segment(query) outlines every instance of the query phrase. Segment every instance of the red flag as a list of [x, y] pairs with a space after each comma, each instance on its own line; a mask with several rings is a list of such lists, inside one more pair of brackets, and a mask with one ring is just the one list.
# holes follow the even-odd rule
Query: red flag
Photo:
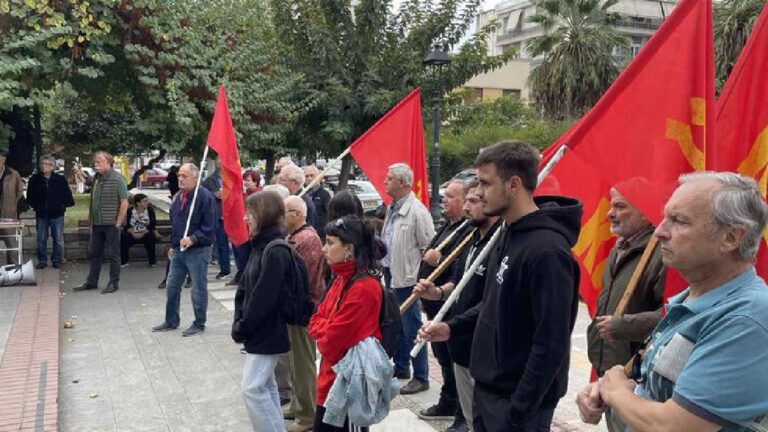
[[219, 92], [212, 122], [207, 141], [207, 145], [216, 151], [221, 162], [220, 173], [222, 181], [221, 193], [222, 211], [225, 232], [230, 240], [236, 247], [248, 241], [248, 231], [244, 221], [245, 208], [244, 210], [243, 182], [237, 145], [226, 98], [225, 89], [221, 85]]
[[427, 189], [427, 181], [424, 136], [422, 122], [420, 98], [420, 91], [417, 87], [353, 143], [350, 148], [352, 156], [381, 196], [385, 203], [389, 203], [392, 199], [385, 193], [384, 182], [389, 166], [395, 163], [407, 163], [413, 171], [414, 176], [413, 185], [413, 193], [429, 208], [429, 199]]
[[[732, 171], [755, 178], [762, 196], [767, 198], [768, 182], [768, 109], [765, 104], [768, 99], [768, 81], [765, 74], [768, 69], [768, 6], [766, 6], [757, 21], [747, 42], [718, 99], [716, 109], [716, 144], [706, 148], [706, 161], [707, 169], [718, 171]], [[768, 281], [768, 229], [764, 234], [756, 265], [758, 273]]]
[[[544, 153], [544, 163], [562, 143], [571, 149], [567, 152], [578, 156], [582, 166], [568, 172], [567, 176], [559, 179], [561, 193], [578, 197], [585, 203], [585, 217], [605, 218], [605, 214], [589, 213], [587, 205], [597, 209], [606, 195], [606, 188], [594, 188], [586, 193], [580, 183], [594, 182], [596, 176], [606, 185], [614, 187], [648, 218], [656, 226], [661, 220], [663, 205], [676, 186], [680, 174], [704, 168], [704, 147], [713, 142], [714, 77], [711, 0], [683, 0], [592, 109]], [[672, 295], [684, 287], [678, 284], [667, 284], [667, 294]]]
[[[609, 230], [610, 224], [607, 218], [607, 213], [610, 208], [609, 186], [574, 152], [567, 151], [536, 190], [536, 195], [558, 194], [579, 197], [583, 202], [582, 228], [576, 244], [572, 249], [574, 256], [581, 266], [579, 293], [588, 308], [590, 316], [595, 316], [597, 298], [602, 285], [602, 276], [609, 253], [617, 238]], [[595, 175], [584, 175], [590, 173]]]

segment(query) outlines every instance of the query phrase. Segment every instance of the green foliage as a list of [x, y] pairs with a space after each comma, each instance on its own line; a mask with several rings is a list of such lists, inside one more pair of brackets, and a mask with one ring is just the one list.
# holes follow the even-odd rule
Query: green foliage
[[467, 129], [471, 128], [487, 126], [505, 126], [514, 128], [519, 127], [533, 120], [536, 116], [534, 112], [523, 102], [518, 99], [509, 96], [497, 98], [491, 101], [485, 101], [470, 105], [456, 105], [447, 107], [450, 130], [454, 133], [459, 133]]
[[718, 91], [722, 88], [751, 32], [761, 11], [765, 5], [765, 0], [725, 0], [713, 4], [713, 24], [714, 36], [716, 84]]
[[489, 27], [475, 34], [452, 55], [452, 62], [438, 71], [431, 71], [422, 63], [427, 53], [437, 45], [449, 49], [458, 46], [459, 42], [473, 23], [480, 4], [480, 0], [448, 0], [440, 2], [409, 0], [403, 2], [395, 15], [389, 12], [391, 0], [362, 0], [352, 9], [349, 0], [270, 0], [273, 23], [285, 47], [288, 66], [303, 73], [312, 91], [316, 92], [319, 103], [297, 122], [288, 144], [300, 153], [312, 157], [318, 152], [332, 157], [339, 153], [415, 87], [421, 87], [424, 107], [428, 109], [429, 101], [438, 90], [442, 93], [461, 85], [474, 75], [501, 66], [511, 55], [488, 57], [484, 41], [495, 28]]
[[602, 96], [618, 74], [620, 70], [612, 54], [615, 49], [622, 50], [628, 48], [628, 40], [610, 25], [620, 18], [607, 10], [619, 0], [531, 0], [537, 8], [537, 13], [530, 17], [529, 21], [541, 25], [546, 34], [530, 41], [528, 46], [532, 56], [544, 55], [543, 63], [533, 69], [529, 78], [533, 106], [547, 118], [556, 119], [571, 119], [580, 117]]

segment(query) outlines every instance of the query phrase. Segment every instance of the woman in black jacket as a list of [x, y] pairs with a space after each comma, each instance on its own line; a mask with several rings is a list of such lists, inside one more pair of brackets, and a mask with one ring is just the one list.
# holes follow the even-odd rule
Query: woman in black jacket
[[246, 201], [246, 218], [253, 248], [236, 293], [232, 337], [235, 342], [243, 343], [246, 353], [242, 383], [242, 395], [253, 426], [253, 430], [263, 432], [284, 431], [284, 424], [274, 372], [279, 355], [290, 350], [286, 321], [282, 312], [286, 285], [292, 278], [289, 272], [293, 271], [290, 249], [273, 245], [266, 251], [267, 246], [274, 240], [285, 238], [280, 226], [285, 213], [283, 200], [275, 193], [262, 191], [249, 196]]

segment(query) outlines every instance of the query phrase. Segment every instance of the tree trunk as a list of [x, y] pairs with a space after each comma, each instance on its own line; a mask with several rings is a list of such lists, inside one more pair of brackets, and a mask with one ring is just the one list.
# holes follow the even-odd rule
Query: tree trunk
[[347, 154], [342, 160], [342, 164], [340, 173], [339, 178], [339, 184], [337, 190], [344, 190], [347, 188], [348, 180], [350, 179], [350, 175], [353, 162], [352, 154]]
[[145, 165], [143, 166], [133, 174], [131, 181], [127, 187], [129, 190], [136, 187], [138, 184], [140, 176], [149, 169], [156, 163], [163, 159], [167, 151], [161, 148], [159, 155], [152, 159]]
[[267, 153], [265, 158], [264, 158], [266, 162], [264, 171], [262, 175], [264, 179], [264, 185], [272, 184], [273, 177], [274, 173], [275, 161], [275, 156], [274, 152]]

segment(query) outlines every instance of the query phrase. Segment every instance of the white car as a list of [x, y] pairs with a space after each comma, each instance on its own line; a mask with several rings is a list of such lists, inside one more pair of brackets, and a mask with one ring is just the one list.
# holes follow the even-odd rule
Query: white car
[[375, 211], [383, 202], [381, 197], [374, 187], [369, 181], [355, 180], [348, 180], [348, 189], [359, 198], [363, 206], [364, 213], [368, 214]]

